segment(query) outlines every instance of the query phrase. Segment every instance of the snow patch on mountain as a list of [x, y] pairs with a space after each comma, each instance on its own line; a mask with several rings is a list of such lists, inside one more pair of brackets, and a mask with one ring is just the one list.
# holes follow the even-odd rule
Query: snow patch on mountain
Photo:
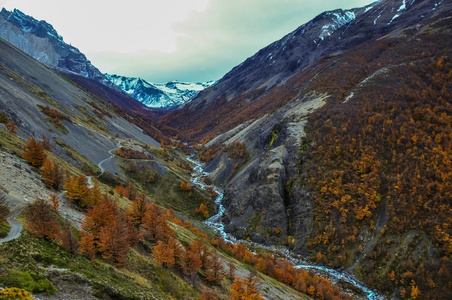
[[39, 21], [31, 17], [16, 9], [9, 11], [4, 8], [0, 12], [0, 37], [4, 39], [26, 53], [39, 61], [52, 67], [62, 69], [89, 78], [93, 79], [104, 84], [109, 83], [98, 69], [92, 65], [85, 55], [76, 48], [71, 45], [64, 42], [63, 37], [59, 35], [52, 25], [43, 20]]
[[325, 37], [331, 36], [331, 34], [335, 32], [338, 28], [350, 22], [356, 18], [354, 11], [350, 10], [347, 11], [344, 11], [340, 13], [336, 12], [327, 12], [326, 14], [332, 16], [331, 21], [333, 22], [322, 26], [322, 31], [319, 37], [322, 41]]
[[195, 97], [198, 93], [206, 88], [211, 86], [217, 82], [215, 81], [210, 81], [202, 83], [194, 83], [174, 81], [166, 83], [150, 83], [143, 79], [134, 77], [129, 77], [112, 74], [104, 74], [110, 81], [127, 93], [147, 106], [153, 108], [172, 108], [188, 102]]

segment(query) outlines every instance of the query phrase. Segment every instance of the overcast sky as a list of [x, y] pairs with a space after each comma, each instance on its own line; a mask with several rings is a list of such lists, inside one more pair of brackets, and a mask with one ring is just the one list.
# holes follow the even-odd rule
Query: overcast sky
[[103, 72], [129, 76], [141, 77], [152, 82], [164, 82], [175, 80], [196, 82], [219, 79], [235, 66], [239, 64], [265, 46], [279, 39], [324, 11], [340, 8], [348, 8], [361, 7], [374, 1], [370, 0], [206, 0], [83, 0], [73, 1], [51, 0], [0, 0], [0, 6], [10, 10], [16, 8], [39, 20], [44, 20], [51, 24], [64, 39], [85, 54], [91, 62]]

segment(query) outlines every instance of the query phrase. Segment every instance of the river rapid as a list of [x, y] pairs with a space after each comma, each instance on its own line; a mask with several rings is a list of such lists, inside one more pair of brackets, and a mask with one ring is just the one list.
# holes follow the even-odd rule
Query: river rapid
[[194, 160], [193, 155], [188, 157], [186, 159], [194, 164], [191, 181], [199, 187], [204, 190], [211, 188], [216, 192], [217, 196], [215, 200], [217, 210], [216, 214], [204, 221], [204, 223], [216, 231], [224, 240], [233, 244], [240, 243], [263, 248], [272, 251], [279, 251], [283, 256], [294, 264], [296, 268], [300, 268], [318, 270], [322, 271], [337, 279], [346, 281], [361, 290], [369, 300], [385, 299], [383, 296], [366, 287], [363, 283], [358, 280], [351, 274], [338, 270], [333, 269], [317, 264], [312, 264], [298, 255], [285, 248], [265, 245], [237, 239], [230, 234], [225, 232], [224, 228], [224, 224], [221, 223], [221, 218], [226, 210], [222, 203], [224, 195], [224, 191], [220, 188], [214, 185], [208, 185], [204, 183], [204, 178], [210, 174], [205, 171], [201, 162]]

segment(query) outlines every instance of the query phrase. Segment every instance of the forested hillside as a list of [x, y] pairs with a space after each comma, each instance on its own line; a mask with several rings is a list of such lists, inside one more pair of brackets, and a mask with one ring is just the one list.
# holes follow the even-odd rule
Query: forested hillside
[[[357, 274], [365, 283], [387, 294], [403, 298], [444, 299], [452, 297], [449, 279], [452, 275], [451, 208], [452, 68], [450, 6], [443, 6], [441, 10], [434, 10], [428, 19], [422, 16], [416, 24], [401, 28], [396, 26], [382, 35], [344, 51], [325, 55], [283, 83], [269, 90], [259, 89], [229, 99], [223, 95], [211, 109], [203, 109], [204, 102], [193, 112], [182, 110], [177, 113], [176, 126], [181, 126], [181, 137], [207, 142], [219, 133], [225, 133], [210, 142], [202, 154], [221, 175], [212, 179], [225, 181], [227, 213], [223, 220], [228, 231], [240, 237], [270, 243], [282, 240], [279, 232], [286, 237], [285, 245], [323, 264], [347, 268]], [[297, 113], [275, 120], [282, 109], [313, 94], [327, 95], [326, 104], [309, 115], [302, 144], [298, 149], [298, 173], [294, 173], [287, 136]], [[227, 150], [219, 144], [232, 145], [232, 141], [246, 144], [250, 153], [249, 162], [232, 169], [236, 160], [220, 155]], [[275, 161], [281, 162], [285, 169], [273, 175], [279, 182], [279, 194], [268, 197], [263, 193], [270, 184], [270, 175], [265, 178], [261, 174], [274, 174]], [[181, 121], [195, 115], [208, 117], [185, 128]], [[277, 206], [282, 205], [287, 215], [286, 219], [273, 216]], [[274, 122], [269, 128], [264, 127], [258, 132], [254, 124], [264, 124]], [[282, 152], [283, 160], [276, 160], [275, 150]], [[428, 6], [426, 0], [417, 7]]]

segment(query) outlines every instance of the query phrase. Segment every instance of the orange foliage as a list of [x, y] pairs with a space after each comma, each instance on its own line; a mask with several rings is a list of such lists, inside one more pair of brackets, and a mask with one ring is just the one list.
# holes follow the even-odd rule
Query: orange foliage
[[30, 233], [36, 237], [42, 238], [48, 241], [55, 241], [58, 239], [61, 228], [58, 222], [57, 211], [47, 202], [41, 198], [37, 198], [35, 202], [29, 205], [29, 213], [27, 214], [26, 225], [27, 229]]
[[[377, 249], [367, 257], [366, 267], [372, 275], [367, 278], [372, 286], [379, 288], [390, 294], [396, 289], [405, 288], [408, 297], [412, 288], [402, 281], [404, 272], [396, 272], [405, 267], [406, 260], [402, 259], [392, 266], [396, 273], [377, 274], [375, 264], [388, 261], [391, 254], [382, 248], [386, 240], [385, 235], [401, 234], [413, 230], [425, 232], [430, 242], [439, 251], [431, 256], [419, 256], [409, 250], [406, 257], [416, 257], [406, 269], [416, 274], [419, 284], [418, 289], [425, 298], [452, 297], [450, 290], [443, 284], [437, 284], [435, 288], [427, 282], [444, 283], [452, 273], [452, 204], [450, 200], [452, 192], [452, 102], [451, 72], [452, 68], [450, 38], [437, 33], [422, 36], [416, 43], [410, 43], [410, 57], [406, 57], [406, 44], [394, 39], [375, 41], [343, 57], [340, 67], [326, 57], [321, 67], [330, 70], [312, 80], [310, 87], [331, 96], [326, 105], [312, 114], [307, 131], [307, 139], [314, 142], [313, 147], [307, 149], [304, 161], [309, 167], [305, 177], [314, 196], [314, 218], [320, 222], [308, 239], [315, 251], [321, 250], [325, 260], [341, 266], [348, 261], [345, 249], [358, 246], [355, 238], [365, 225], [373, 230], [378, 224], [376, 220], [386, 220], [383, 228], [378, 228], [383, 235]], [[351, 99], [343, 103], [356, 84], [387, 66], [385, 76], [361, 86]], [[444, 272], [439, 272], [444, 265]]]
[[225, 275], [225, 271], [223, 265], [223, 264], [220, 259], [217, 255], [212, 255], [205, 265], [206, 273], [205, 271], [206, 280], [212, 282], [220, 282], [223, 278]]
[[195, 211], [196, 213], [201, 214], [205, 219], [209, 218], [209, 213], [206, 205], [202, 203], [199, 208], [196, 208]]
[[158, 241], [153, 250], [152, 255], [155, 260], [158, 264], [163, 266], [165, 268], [172, 268], [175, 264], [175, 255], [174, 251], [175, 247], [175, 240], [171, 237], [168, 244], [164, 242], [160, 241]]
[[232, 294], [231, 296], [231, 300], [259, 300], [263, 299], [257, 291], [255, 287], [257, 281], [249, 281], [245, 279], [238, 277], [237, 277], [232, 285], [231, 290], [230, 290]]
[[116, 150], [116, 154], [121, 157], [129, 159], [151, 159], [152, 157], [151, 155], [143, 153], [139, 151], [131, 149], [127, 149], [123, 147], [119, 148], [121, 149]]
[[101, 254], [103, 258], [114, 261], [117, 265], [121, 266], [125, 264], [125, 260], [130, 249], [129, 236], [129, 232], [126, 224], [123, 219], [118, 207], [115, 201], [104, 195], [100, 201], [89, 210], [82, 225], [82, 231], [80, 246], [80, 251], [93, 259], [97, 253]]
[[191, 187], [189, 183], [184, 181], [183, 181], [180, 186], [183, 191], [190, 191], [191, 189]]
[[204, 290], [202, 294], [201, 294], [199, 299], [202, 300], [217, 300], [219, 299], [217, 295], [213, 292], [205, 290], [205, 292]]
[[174, 234], [174, 232], [169, 226], [166, 220], [166, 214], [164, 210], [159, 206], [154, 204], [150, 204], [149, 209], [145, 212], [142, 220], [143, 224], [142, 235], [143, 233], [144, 238], [152, 243], [155, 243], [159, 241], [167, 242]]
[[71, 122], [71, 118], [67, 115], [55, 109], [48, 107], [50, 106], [43, 107], [45, 106], [38, 105], [38, 106], [42, 111], [45, 114], [51, 118], [55, 119], [56, 120], [66, 120], [70, 122]]
[[23, 158], [27, 161], [26, 162], [35, 167], [38, 168], [42, 166], [47, 156], [44, 151], [43, 146], [32, 137], [30, 137], [26, 145], [25, 150], [23, 154]]
[[86, 207], [94, 205], [99, 199], [97, 198], [99, 197], [98, 192], [96, 188], [90, 189], [87, 185], [87, 178], [83, 174], [79, 176], [70, 178], [64, 186], [64, 188], [66, 191], [66, 196], [69, 200], [74, 202], [78, 205], [82, 207]]
[[150, 208], [150, 206], [146, 199], [146, 196], [144, 190], [136, 200], [132, 202], [130, 210], [127, 212], [127, 216], [130, 221], [133, 225], [134, 227], [138, 228], [143, 224], [145, 215], [146, 213]]
[[17, 127], [14, 121], [11, 121], [7, 124], [6, 125], [7, 129], [10, 133], [15, 134], [16, 134], [16, 131]]
[[40, 170], [40, 174], [44, 183], [45, 183], [46, 187], [52, 189], [57, 190], [60, 188], [64, 181], [64, 175], [59, 166], [46, 159], [43, 164]]

